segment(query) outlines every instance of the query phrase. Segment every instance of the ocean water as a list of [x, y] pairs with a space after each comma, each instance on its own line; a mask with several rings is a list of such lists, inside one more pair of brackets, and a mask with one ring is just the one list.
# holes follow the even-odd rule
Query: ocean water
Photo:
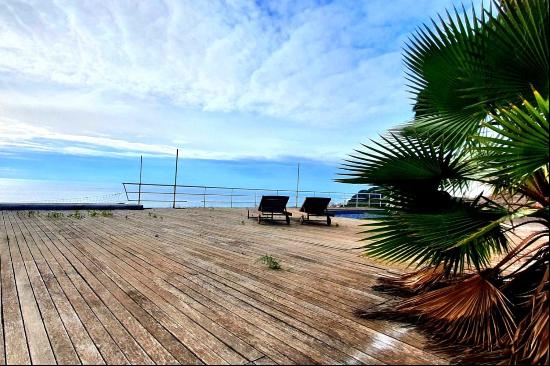
[[[137, 186], [129, 186], [124, 190], [123, 182], [139, 182], [140, 165], [139, 157], [126, 157], [122, 158], [81, 156], [47, 153], [21, 153], [9, 155], [0, 155], [0, 202], [102, 202], [117, 203], [137, 200], [138, 196], [146, 207], [171, 207], [173, 199], [173, 187], [161, 186], [143, 186], [139, 195]], [[235, 189], [178, 187], [177, 206], [254, 207], [263, 194], [289, 195], [289, 206], [300, 205], [305, 196], [330, 196], [335, 204], [342, 204], [363, 186], [348, 185], [334, 182], [338, 175], [338, 163], [289, 158], [280, 160], [224, 160], [179, 159], [177, 181], [179, 185], [196, 186], [239, 187]], [[142, 182], [169, 185], [174, 184], [174, 158], [143, 158]], [[310, 191], [296, 194], [297, 184], [300, 191]], [[300, 164], [300, 178], [298, 183], [298, 164]]]
[[4, 178], [0, 178], [0, 202], [110, 202], [114, 203], [127, 202], [122, 184], [81, 182], [74, 182], [47, 180], [19, 179]]
[[[172, 207], [174, 198], [173, 187], [169, 185], [153, 186], [142, 185], [141, 191], [137, 185], [127, 185], [125, 190], [122, 183], [110, 183], [40, 180], [0, 178], [0, 202], [41, 202], [84, 203], [138, 203], [138, 201], [146, 207]], [[306, 196], [324, 196], [332, 198], [331, 205], [343, 205], [354, 193], [339, 192], [299, 191], [288, 189], [264, 189], [251, 187], [237, 188], [230, 188], [191, 186], [178, 186], [176, 193], [176, 207], [256, 207], [263, 195], [282, 195], [289, 196], [289, 207], [300, 206]]]

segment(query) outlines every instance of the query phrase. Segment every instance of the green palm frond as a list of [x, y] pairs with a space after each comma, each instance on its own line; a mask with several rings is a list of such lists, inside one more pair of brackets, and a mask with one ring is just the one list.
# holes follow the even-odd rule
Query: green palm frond
[[435, 192], [440, 188], [463, 189], [466, 183], [466, 179], [477, 170], [471, 163], [466, 151], [460, 149], [456, 150], [448, 149], [444, 146], [434, 146], [420, 139], [409, 136], [391, 134], [387, 137], [381, 136], [382, 142], [372, 141], [371, 146], [363, 145], [364, 150], [355, 150], [356, 154], [351, 155], [346, 161], [341, 168], [344, 172], [338, 175], [345, 177], [337, 180], [338, 182], [358, 184], [370, 184], [404, 192], [415, 192], [420, 191]]
[[489, 113], [504, 103], [520, 103], [520, 96], [530, 96], [532, 87], [542, 91], [544, 96], [548, 96], [548, 1], [544, 0], [518, 1], [516, 6], [495, 4], [496, 12], [483, 10], [478, 17], [474, 12], [470, 16], [456, 12], [445, 20], [440, 17], [440, 24], [418, 30], [405, 51], [405, 62], [409, 70], [408, 76], [410, 89], [416, 99], [416, 119], [406, 130], [430, 134], [433, 139], [439, 138], [461, 143], [476, 132]]
[[548, 166], [549, 162], [549, 125], [548, 121], [549, 105], [548, 99], [544, 99], [538, 92], [534, 92], [536, 104], [532, 105], [529, 101], [524, 100], [521, 106], [512, 105], [508, 108], [501, 108], [493, 116], [493, 122], [485, 124], [485, 127], [493, 132], [492, 136], [480, 136], [475, 138], [481, 143], [475, 148], [480, 152], [480, 160], [487, 171], [486, 177], [492, 179], [496, 185], [519, 185], [528, 177], [538, 170]]
[[461, 200], [456, 200], [451, 208], [443, 212], [423, 214], [398, 211], [391, 212], [374, 222], [363, 225], [368, 229], [362, 233], [367, 234], [369, 243], [364, 246], [365, 254], [384, 260], [399, 262], [405, 262], [417, 266], [444, 266], [448, 273], [458, 274], [463, 272], [465, 268], [474, 267], [479, 270], [488, 265], [492, 256], [505, 252], [508, 248], [508, 243], [501, 223], [514, 217], [504, 208], [490, 201], [480, 204], [479, 199], [472, 202], [468, 202]]
[[[421, 29], [411, 38], [405, 54], [409, 87], [415, 98], [414, 121], [392, 130], [391, 134], [356, 151], [343, 165], [338, 182], [377, 185], [386, 202], [384, 214], [363, 224], [364, 255], [391, 262], [401, 262], [419, 268], [413, 273], [384, 280], [380, 289], [412, 297], [399, 305], [393, 304], [377, 313], [417, 320], [435, 336], [454, 345], [466, 344], [474, 349], [464, 360], [528, 363], [548, 363], [550, 352], [548, 345], [548, 287], [550, 250], [548, 244], [550, 192], [549, 131], [549, 54], [548, 50], [549, 18], [549, 0], [495, 0], [490, 8], [477, 13], [457, 10]], [[481, 195], [473, 201], [465, 198], [467, 188], [479, 188], [487, 184], [494, 195], [492, 200]], [[522, 236], [524, 230], [536, 230], [511, 249], [514, 242], [508, 235]], [[497, 264], [492, 261], [499, 254], [506, 254]]]

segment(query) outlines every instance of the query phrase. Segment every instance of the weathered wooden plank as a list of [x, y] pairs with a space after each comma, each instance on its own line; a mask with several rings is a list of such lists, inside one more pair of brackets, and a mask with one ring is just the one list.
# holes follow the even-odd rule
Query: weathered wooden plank
[[[147, 212], [115, 212], [112, 218], [97, 217], [56, 219], [8, 216], [8, 223], [13, 226], [15, 246], [0, 243], [0, 255], [8, 248], [9, 257], [0, 261], [2, 313], [5, 322], [5, 302], [18, 302], [17, 285], [27, 277], [55, 356], [64, 352], [52, 337], [67, 345], [67, 335], [82, 362], [87, 363], [85, 348], [90, 347], [102, 361], [113, 363], [114, 358], [129, 363], [239, 363], [257, 364], [322, 363], [446, 363], [446, 356], [425, 350], [426, 340], [418, 333], [399, 324], [355, 318], [354, 310], [386, 301], [390, 296], [372, 292], [370, 288], [380, 274], [400, 273], [401, 267], [387, 267], [357, 256], [357, 221], [335, 219], [339, 226], [330, 228], [316, 225], [259, 225], [245, 219], [246, 211], [222, 209], [209, 210], [193, 209], [189, 210], [155, 210], [157, 218]], [[268, 253], [282, 260], [284, 271], [270, 271], [257, 262], [258, 256]], [[12, 254], [19, 262], [17, 279], [13, 267]], [[10, 291], [10, 274], [4, 267], [12, 266], [13, 286]], [[6, 289], [12, 293], [11, 300], [5, 298]], [[17, 320], [16, 312], [9, 317]]]
[[38, 307], [40, 310], [56, 362], [62, 364], [80, 364], [80, 360], [69, 337], [41, 276], [36, 265], [34, 258], [29, 250], [29, 246], [35, 246], [34, 240], [29, 234], [24, 226], [20, 226], [18, 220], [13, 214], [9, 216], [13, 229], [21, 233], [20, 240], [17, 241], [18, 247], [30, 281]]
[[2, 222], [5, 234], [0, 240], [1, 273], [3, 330], [5, 346], [5, 359], [8, 364], [30, 364], [31, 360], [28, 348], [19, 301], [12, 264], [10, 249], [10, 242], [16, 239], [8, 234], [4, 215], [2, 215]]
[[[122, 325], [110, 311], [107, 307], [96, 294], [97, 288], [91, 288], [89, 284], [81, 277], [81, 273], [79, 272], [71, 276], [74, 285], [95, 315], [110, 335], [119, 348], [124, 354], [129, 363], [138, 364], [152, 364], [153, 362], [147, 354], [135, 340], [131, 334]], [[57, 247], [59, 254], [65, 256], [63, 249]]]
[[[246, 303], [240, 305], [234, 305], [230, 300], [233, 296], [225, 292], [213, 292], [212, 287], [207, 281], [197, 285], [193, 282], [187, 281], [185, 285], [176, 279], [181, 275], [188, 278], [189, 274], [181, 270], [182, 266], [175, 266], [172, 264], [160, 261], [153, 255], [149, 254], [146, 261], [142, 260], [139, 266], [133, 267], [138, 271], [143, 271], [144, 275], [155, 276], [159, 276], [179, 290], [176, 295], [185, 293], [189, 293], [189, 290], [193, 291], [189, 286], [193, 286], [197, 291], [205, 294], [205, 296], [210, 297], [206, 303], [211, 307], [215, 305], [221, 306], [215, 302], [221, 300], [221, 304], [227, 307], [223, 310], [225, 314], [235, 313], [242, 316], [242, 321], [246, 318], [256, 330], [271, 330], [274, 334], [295, 335], [294, 339], [286, 337], [288, 342], [296, 347], [296, 343], [300, 344], [299, 338], [303, 339], [306, 334], [309, 336], [316, 330], [309, 328], [305, 329], [303, 334], [295, 331], [292, 327], [288, 329], [288, 323], [281, 320], [279, 314], [275, 314], [273, 318], [281, 324], [273, 323], [272, 317], [265, 317], [265, 308], [257, 309], [254, 303], [252, 306]], [[326, 336], [322, 339], [328, 343], [317, 345], [316, 352], [321, 353], [334, 346], [334, 349], [339, 350], [346, 347], [345, 343], [332, 342], [335, 340], [330, 337]], [[358, 361], [362, 359], [367, 362], [380, 362], [377, 360], [369, 357], [357, 349], [350, 350], [349, 357], [358, 357]], [[119, 251], [118, 256], [125, 257], [120, 251], [124, 245], [121, 245], [111, 249]], [[190, 277], [196, 280], [201, 275], [192, 273]], [[312, 362], [302, 358], [294, 361], [299, 362]], [[347, 358], [340, 354], [336, 356], [342, 359]], [[159, 268], [166, 268], [167, 272], [160, 271]], [[254, 319], [250, 319], [253, 314], [257, 314]], [[134, 253], [137, 257], [140, 253]], [[282, 342], [280, 348], [285, 344]], [[147, 262], [152, 263], [149, 266]], [[142, 267], [148, 267], [148, 270]], [[305, 340], [306, 343], [311, 340]], [[158, 286], [162, 286], [161, 282]]]
[[[247, 354], [249, 359], [257, 359], [261, 355], [257, 352], [253, 352], [246, 346], [246, 353], [244, 353], [243, 346], [242, 344], [234, 343], [239, 341], [233, 337], [229, 337], [228, 333], [219, 333], [219, 330], [211, 329], [212, 323], [213, 324], [211, 320], [205, 321], [206, 318], [202, 316], [185, 302], [192, 300], [187, 296], [183, 296], [184, 293], [188, 295], [188, 292], [176, 291], [177, 292], [170, 291], [170, 287], [160, 279], [154, 281], [155, 285], [158, 286], [157, 291], [161, 291], [163, 297], [170, 298], [173, 302], [178, 304], [178, 308], [185, 311], [186, 314], [193, 316], [197, 316], [196, 320], [204, 320], [200, 323], [207, 329], [214, 332], [218, 336], [226, 342], [230, 342], [231, 346], [236, 349], [239, 349], [242, 354]], [[145, 270], [135, 263], [133, 263], [135, 267], [131, 267], [137, 271], [143, 271], [143, 275], [150, 276], [147, 278], [154, 278], [155, 274]], [[225, 309], [223, 315], [216, 318], [217, 321], [224, 320], [228, 320], [229, 314]], [[127, 257], [120, 253], [114, 254], [113, 252], [113, 257], [128, 261]], [[306, 358], [302, 355], [296, 362], [311, 362], [311, 359]], [[255, 333], [264, 333], [261, 328], [265, 328], [265, 324], [260, 324], [263, 326], [254, 330]], [[266, 339], [262, 338], [260, 344], [265, 345]], [[240, 332], [247, 331], [240, 326], [239, 330]], [[282, 359], [282, 363], [288, 363], [288, 359]], [[280, 354], [272, 357], [280, 358]], [[264, 352], [267, 348], [265, 347], [261, 347]], [[94, 258], [95, 254], [89, 254]], [[208, 307], [212, 305], [212, 303], [208, 303]], [[260, 343], [254, 342], [257, 346]], [[116, 250], [114, 247], [110, 250]], [[172, 289], [176, 289], [174, 286]], [[242, 323], [243, 319], [240, 320]]]
[[[45, 251], [45, 255], [41, 252], [43, 239], [36, 231], [32, 222], [28, 220], [22, 221], [27, 228], [31, 228], [29, 232], [34, 241], [34, 245], [30, 245], [29, 249], [35, 260], [36, 266], [53, 301], [60, 317], [79, 357], [81, 363], [90, 365], [97, 364], [105, 364], [104, 360], [93, 342], [75, 310], [60, 285], [57, 278], [52, 271], [52, 267], [55, 270], [57, 263], [49, 256], [49, 252]], [[55, 271], [59, 277], [64, 276], [63, 271]]]
[[[265, 321], [261, 321], [257, 324], [258, 326], [258, 330], [264, 329], [270, 327]], [[283, 334], [283, 338], [289, 332], [292, 334], [296, 330], [290, 329], [278, 329], [281, 334]], [[327, 352], [326, 349], [331, 347], [324, 346], [316, 349], [315, 353], [323, 354]], [[297, 360], [296, 362], [308, 363], [312, 361], [311, 359], [303, 358], [303, 354], [302, 358]], [[297, 340], [294, 338], [288, 338], [289, 342], [295, 344]], [[325, 362], [329, 362], [334, 361], [329, 358], [328, 360], [321, 358]], [[152, 273], [144, 272], [148, 275], [153, 275]], [[99, 232], [95, 228], [94, 226], [94, 232]], [[136, 270], [140, 270], [140, 268], [135, 266]], [[149, 257], [148, 260], [153, 260], [153, 258]], [[113, 247], [112, 250], [116, 250], [118, 249]], [[283, 326], [286, 326], [286, 323], [282, 323]], [[209, 306], [213, 305], [210, 302]], [[267, 319], [268, 321], [272, 321], [268, 318]], [[244, 314], [247, 314], [245, 310]], [[84, 231], [82, 234], [85, 235]], [[317, 357], [323, 357], [321, 356], [316, 356]], [[307, 342], [311, 340], [306, 340]], [[224, 311], [227, 312], [227, 310]], [[311, 354], [311, 349], [310, 352]]]
[[[353, 315], [354, 308], [345, 308], [332, 301], [328, 303], [322, 298], [307, 289], [318, 287], [318, 283], [314, 280], [305, 286], [297, 287], [295, 282], [285, 282], [273, 281], [273, 277], [278, 279], [279, 275], [275, 276], [266, 271], [258, 270], [258, 266], [252, 266], [248, 263], [238, 263], [237, 259], [223, 258], [217, 262], [215, 258], [219, 251], [213, 251], [204, 257], [209, 264], [215, 263], [234, 274], [244, 275], [255, 278], [263, 285], [268, 283], [270, 288], [281, 290], [283, 295], [291, 295], [290, 300], [300, 299], [306, 301], [305, 305], [313, 304], [345, 317], [355, 323], [359, 323], [371, 329], [369, 333], [383, 339], [387, 339], [388, 343], [394, 342], [391, 338], [397, 339], [408, 344], [413, 346], [409, 353], [413, 358], [415, 354], [420, 357], [416, 362], [423, 362], [423, 358], [431, 359], [434, 357], [429, 353], [421, 351], [426, 345], [425, 341], [414, 332], [409, 332], [405, 326], [399, 326], [385, 322], [375, 322], [358, 319]], [[169, 252], [172, 258], [185, 258], [200, 256], [202, 252], [197, 249], [208, 245], [205, 241], [205, 235], [195, 239], [187, 238], [185, 246], [178, 245], [178, 240], [171, 233], [163, 231], [159, 234], [162, 239], [162, 250], [166, 251], [165, 246], [169, 245], [176, 250]], [[372, 330], [379, 332], [392, 338], [379, 337], [377, 333], [373, 333]], [[271, 245], [277, 239], [271, 238], [266, 241]], [[294, 247], [293, 241], [287, 241], [288, 247]], [[201, 243], [197, 246], [189, 245], [195, 242]], [[177, 252], [185, 252], [185, 253], [178, 257]], [[178, 224], [182, 222], [187, 222], [187, 220], [180, 220]], [[334, 324], [342, 324], [339, 320]], [[210, 226], [217, 226], [217, 222]], [[266, 286], [257, 286], [261, 289]], [[271, 290], [267, 293], [278, 291]], [[149, 235], [148, 231], [143, 235]], [[201, 232], [205, 231], [201, 227]], [[297, 309], [302, 309], [303, 305]], [[384, 350], [384, 354], [389, 352]], [[330, 260], [329, 256], [326, 260]], [[192, 250], [192, 252], [185, 251]]]
[[[376, 345], [380, 351], [372, 350], [370, 352], [377, 352], [384, 356], [383, 358], [391, 360], [391, 358], [393, 353], [390, 347], [388, 350], [388, 345], [395, 341], [382, 334], [374, 333], [368, 329], [363, 329], [354, 334], [362, 334], [363, 339], [365, 337], [364, 332], [367, 331], [367, 335], [370, 334], [368, 338], [373, 339], [372, 343]], [[421, 363], [426, 362], [423, 353], [417, 349], [409, 347], [410, 351], [407, 355], [408, 362], [413, 363]], [[339, 320], [335, 319], [336, 320], [327, 320], [326, 323], [327, 323], [325, 331], [331, 331], [335, 324], [338, 324]], [[346, 335], [350, 333], [348, 327], [342, 327], [339, 335]], [[194, 264], [198, 263], [196, 254], [192, 253], [191, 255], [184, 255], [184, 257], [193, 258]], [[312, 319], [313, 324], [323, 320], [324, 316], [316, 319]], [[358, 335], [354, 339], [360, 343], [365, 341], [360, 339]], [[171, 257], [174, 258], [178, 257], [178, 253], [174, 252]], [[376, 336], [377, 342], [373, 342], [375, 338], [371, 338]], [[357, 325], [348, 321], [348, 324]], [[93, 232], [98, 232], [95, 228]], [[129, 241], [127, 237], [125, 241]], [[156, 245], [157, 249], [160, 245]], [[186, 245], [186, 249], [188, 249], [188, 245]], [[315, 311], [320, 310], [314, 308]], [[167, 249], [162, 248], [163, 251]], [[242, 267], [239, 268], [243, 271]], [[187, 244], [191, 244], [188, 241]], [[121, 243], [119, 244], [123, 245], [125, 244]], [[164, 246], [165, 243], [161, 244]]]
[[[75, 310], [105, 362], [108, 364], [128, 364], [128, 360], [115, 341], [106, 329], [92, 309], [101, 305], [94, 298], [93, 292], [89, 289], [86, 290], [87, 284], [81, 284], [82, 280], [78, 273], [74, 268], [55, 248], [52, 243], [54, 239], [51, 232], [43, 232], [44, 236], [39, 247], [42, 253], [47, 259], [51, 266], [52, 271], [70, 302], [72, 306]], [[78, 286], [81, 290], [85, 290], [83, 294], [79, 291]]]
[[[89, 284], [96, 284], [95, 288], [97, 289], [103, 286], [108, 289], [114, 298], [120, 302], [125, 308], [124, 310], [112, 303], [117, 315], [123, 317], [128, 321], [130, 315], [136, 319], [139, 319], [141, 325], [155, 337], [153, 340], [145, 336], [139, 328], [133, 328], [137, 325], [132, 326], [132, 334], [139, 340], [152, 356], [155, 361], [160, 364], [167, 364], [176, 363], [175, 359], [185, 364], [192, 364], [197, 363], [198, 359], [150, 315], [146, 312], [124, 292], [108, 277], [102, 271], [103, 266], [98, 267], [83, 256], [75, 257], [72, 253], [66, 252], [67, 256], [71, 259], [71, 263], [76, 267]], [[64, 237], [58, 236], [59, 241], [68, 248], [71, 246]], [[99, 291], [108, 299], [111, 298], [105, 292]], [[163, 351], [163, 344], [170, 353]]]
[[3, 261], [1, 259], [3, 252], [3, 247], [8, 239], [8, 235], [5, 229], [2, 215], [0, 215], [0, 242], [4, 242], [4, 244], [0, 244], [0, 326], [0, 364], [6, 364], [6, 359], [4, 343], [5, 343], [4, 338], [3, 319], [2, 321], [3, 316], [2, 305], [2, 265]]
[[44, 324], [41, 313], [36, 300], [19, 248], [24, 239], [19, 231], [15, 231], [9, 220], [8, 216], [5, 221], [8, 234], [14, 238], [9, 247], [16, 286], [20, 304], [23, 323], [25, 329], [25, 333], [32, 336], [27, 337], [27, 341], [31, 362], [35, 364], [52, 364], [56, 362]]
[[[241, 339], [217, 324], [201, 313], [197, 311], [167, 289], [166, 283], [162, 279], [155, 277], [154, 273], [149, 272], [141, 273], [141, 268], [133, 262], [113, 250], [112, 246], [102, 244], [95, 243], [90, 241], [87, 245], [80, 247], [81, 253], [95, 256], [94, 252], [90, 250], [94, 244], [99, 246], [95, 249], [101, 248], [105, 250], [105, 254], [114, 258], [120, 266], [132, 274], [143, 283], [150, 283], [149, 288], [155, 293], [160, 296], [174, 306], [183, 315], [189, 318], [234, 350], [244, 357], [248, 360], [254, 360], [264, 355], [252, 347]], [[230, 352], [228, 362], [232, 357], [234, 361], [244, 361], [240, 358], [234, 358], [233, 352]], [[215, 347], [219, 350], [221, 348]]]
[[[97, 249], [90, 258], [100, 258], [102, 262], [108, 264], [107, 270], [112, 273], [115, 273], [123, 278], [141, 294], [143, 295], [142, 300], [151, 311], [160, 311], [157, 316], [162, 316], [164, 322], [170, 324], [181, 338], [184, 344], [188, 347], [206, 363], [228, 363], [237, 364], [244, 363], [245, 359], [233, 350], [213, 336], [191, 320], [186, 314], [179, 312], [172, 302], [158, 295], [153, 289], [155, 283], [147, 283], [135, 273], [132, 273], [130, 268], [126, 268], [125, 264], [121, 261], [113, 258], [107, 253]], [[89, 249], [95, 245], [90, 241], [87, 247]]]
[[[349, 313], [358, 308], [370, 307], [374, 304], [385, 301], [386, 299], [365, 293], [360, 300], [355, 301], [352, 306], [343, 302], [350, 296], [350, 292], [355, 289], [345, 288], [333, 283], [323, 284], [321, 280], [316, 276], [309, 277], [302, 268], [299, 268], [299, 274], [286, 271], [282, 272], [275, 281], [271, 278], [267, 277], [262, 281], [271, 281], [274, 286], [290, 290], [290, 283], [294, 292], [308, 296], [317, 295], [317, 298], [325, 302], [331, 307], [338, 306], [342, 301], [342, 306], [343, 310]], [[250, 256], [246, 256], [246, 263], [241, 255], [232, 255], [222, 248], [215, 245], [211, 245], [211, 237], [205, 237], [199, 238], [184, 234], [172, 235], [166, 232], [162, 234], [163, 244], [172, 248], [178, 249], [178, 245], [183, 239], [187, 244], [184, 249], [189, 251], [193, 251], [192, 256], [201, 256], [207, 260], [219, 258], [218, 263], [236, 268], [239, 272], [242, 267], [243, 271], [250, 267], [257, 272], [258, 266], [252, 266], [259, 256], [266, 253], [264, 250], [259, 250]], [[310, 279], [316, 283], [315, 288], [308, 285], [303, 285], [304, 280]], [[150, 236], [153, 242], [160, 241], [154, 237], [154, 233], [148, 232], [145, 237]], [[279, 282], [282, 275], [290, 278], [284, 279], [284, 283]], [[261, 276], [262, 272], [252, 274], [255, 276]], [[354, 280], [347, 278], [348, 283]]]
[[[435, 357], [417, 348], [398, 342], [409, 352], [396, 351], [394, 345], [396, 341], [383, 333], [389, 333], [398, 337], [406, 337], [407, 333], [393, 327], [386, 327], [376, 322], [372, 323], [379, 329], [373, 330], [348, 319], [342, 319], [333, 315], [332, 310], [328, 312], [318, 304], [326, 302], [322, 299], [310, 300], [310, 295], [302, 291], [295, 290], [289, 291], [292, 287], [287, 283], [278, 284], [270, 275], [261, 276], [257, 268], [249, 270], [250, 265], [239, 263], [234, 263], [229, 260], [215, 260], [216, 253], [212, 252], [207, 256], [194, 249], [191, 240], [186, 241], [185, 247], [179, 247], [172, 243], [165, 232], [162, 242], [151, 238], [147, 240], [154, 242], [155, 251], [167, 253], [173, 259], [177, 258], [180, 262], [194, 267], [202, 262], [209, 271], [222, 270], [224, 276], [237, 276], [237, 283], [254, 285], [255, 281], [250, 281], [251, 277], [261, 279], [256, 283], [255, 287], [269, 296], [273, 293], [280, 293], [282, 297], [298, 303], [297, 311], [303, 311], [303, 307], [315, 314], [321, 312], [323, 317], [315, 316], [317, 324], [327, 318], [325, 331], [329, 332], [336, 327], [344, 325], [340, 330], [340, 335], [353, 336], [354, 343], [360, 344], [365, 342], [365, 338], [371, 340], [372, 348], [368, 350], [371, 355], [377, 355], [391, 363], [395, 353], [399, 353], [406, 357], [408, 363], [424, 363]], [[266, 280], [269, 285], [269, 291], [260, 290], [266, 285]], [[353, 316], [352, 310], [348, 310], [349, 317]], [[350, 332], [349, 327], [355, 328], [356, 332]], [[296, 300], [305, 298], [307, 302]], [[220, 265], [213, 268], [212, 263]], [[292, 294], [295, 297], [288, 297], [288, 293]], [[168, 246], [177, 248], [177, 250], [166, 247]], [[143, 245], [151, 245], [144, 241]], [[245, 273], [249, 277], [241, 277]], [[315, 287], [315, 282], [309, 285]], [[444, 362], [440, 358], [437, 362]]]

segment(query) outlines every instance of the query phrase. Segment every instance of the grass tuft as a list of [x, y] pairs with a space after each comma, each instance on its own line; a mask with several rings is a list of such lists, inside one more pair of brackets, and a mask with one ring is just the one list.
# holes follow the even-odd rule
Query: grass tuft
[[69, 214], [68, 217], [79, 219], [82, 219], [86, 216], [82, 214], [81, 214], [79, 210], [76, 210], [73, 214]]
[[261, 262], [266, 265], [269, 269], [274, 270], [279, 270], [281, 269], [281, 265], [279, 261], [272, 256], [267, 254], [263, 256], [262, 256], [259, 258], [260, 262]]

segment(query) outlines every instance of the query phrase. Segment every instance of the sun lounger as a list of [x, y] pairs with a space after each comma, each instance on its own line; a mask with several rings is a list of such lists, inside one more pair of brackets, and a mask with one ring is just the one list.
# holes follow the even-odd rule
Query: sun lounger
[[[259, 224], [261, 221], [266, 219], [275, 220], [275, 217], [279, 216], [283, 216], [287, 224], [290, 224], [290, 217], [293, 214], [286, 210], [286, 206], [288, 202], [289, 198], [288, 196], [263, 196], [257, 209], [258, 211], [258, 215], [257, 219]], [[249, 213], [249, 219], [250, 217], [250, 211]]]
[[303, 224], [308, 221], [310, 221], [310, 216], [321, 216], [326, 217], [327, 225], [330, 226], [331, 224], [331, 215], [327, 210], [329, 204], [332, 198], [318, 197], [306, 197], [300, 210], [303, 213], [300, 219], [300, 223]]

